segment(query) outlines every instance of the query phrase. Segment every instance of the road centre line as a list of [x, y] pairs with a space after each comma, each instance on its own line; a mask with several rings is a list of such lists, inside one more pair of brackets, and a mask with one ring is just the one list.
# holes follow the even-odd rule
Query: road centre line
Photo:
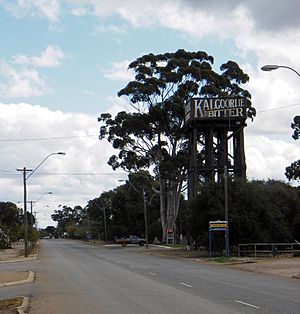
[[180, 282], [181, 285], [188, 287], [192, 287], [192, 285], [186, 284], [188, 283]]
[[239, 300], [235, 300], [235, 302], [245, 305], [251, 307], [258, 309], [259, 309], [261, 308], [252, 304], [247, 303]]

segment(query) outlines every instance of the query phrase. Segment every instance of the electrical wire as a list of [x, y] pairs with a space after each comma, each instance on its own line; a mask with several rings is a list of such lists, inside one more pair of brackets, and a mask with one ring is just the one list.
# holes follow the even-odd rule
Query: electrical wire
[[73, 139], [75, 139], [89, 137], [97, 137], [98, 139], [99, 134], [87, 134], [89, 135], [75, 136], [71, 136], [53, 137], [47, 137], [33, 138], [15, 139], [0, 139], [0, 142], [17, 142], [34, 141], [38, 141], [55, 140]]
[[[60, 172], [54, 173], [45, 173], [37, 172], [36, 174], [35, 172], [35, 177], [38, 176], [78, 176], [117, 176], [127, 174], [126, 172], [122, 173], [58, 173]], [[15, 173], [15, 170], [0, 170], [0, 172], [5, 172], [5, 175], [13, 176], [17, 176], [21, 175], [19, 173]]]
[[292, 104], [294, 105], [289, 105], [275, 108], [271, 108], [267, 110], [256, 111], [258, 112], [256, 113], [263, 113], [268, 112], [275, 111], [287, 108], [296, 106], [300, 106], [300, 104]]
[[[97, 137], [98, 139], [99, 134], [87, 134], [89, 135], [74, 136], [70, 136], [52, 137], [47, 137], [33, 138], [13, 139], [0, 139], [0, 142], [18, 142], [35, 141], [39, 141], [56, 140], [75, 139], [83, 138], [88, 137]], [[300, 104], [292, 104], [294, 105], [289, 105], [276, 108], [271, 108], [267, 110], [262, 110], [256, 112], [258, 113], [262, 113], [274, 111], [283, 109], [296, 106], [299, 106]]]

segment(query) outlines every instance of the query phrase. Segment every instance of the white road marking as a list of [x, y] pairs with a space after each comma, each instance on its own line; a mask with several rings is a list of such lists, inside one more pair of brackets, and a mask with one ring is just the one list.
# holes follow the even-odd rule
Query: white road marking
[[182, 282], [180, 282], [180, 284], [185, 286], [188, 287], [192, 287], [192, 286], [186, 283]]
[[155, 273], [149, 272], [150, 275], [155, 276], [157, 275]]
[[261, 308], [252, 304], [247, 303], [239, 300], [235, 300], [235, 302], [245, 305], [251, 307], [258, 309]]

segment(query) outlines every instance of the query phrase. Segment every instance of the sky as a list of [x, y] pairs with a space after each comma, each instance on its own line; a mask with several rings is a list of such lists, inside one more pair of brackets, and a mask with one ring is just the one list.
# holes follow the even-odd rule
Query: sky
[[293, 131], [290, 126], [295, 115], [300, 115], [300, 76], [288, 69], [280, 68], [271, 72], [264, 72], [259, 69], [265, 64], [274, 64], [288, 66], [300, 72], [300, 0], [151, 0], [0, 0], [0, 201], [23, 202], [23, 188], [22, 173], [17, 168], [35, 169], [49, 154], [65, 151], [65, 156], [54, 154], [48, 157], [27, 181], [28, 200], [37, 201], [34, 205], [39, 228], [54, 224], [49, 216], [62, 205], [87, 205], [87, 201], [121, 184], [119, 180], [128, 177], [123, 171], [114, 172], [106, 163], [114, 151], [106, 141], [99, 141], [99, 124], [96, 118], [105, 112], [115, 113], [131, 109], [127, 99], [117, 98], [117, 94], [134, 76], [127, 68], [129, 63], [144, 54], [174, 52], [179, 49], [190, 51], [204, 51], [214, 57], [214, 70], [219, 71], [220, 65], [230, 60], [236, 61], [251, 79], [244, 87], [250, 91], [257, 116], [253, 122], [249, 121], [245, 133], [245, 145], [248, 179], [274, 179], [286, 181], [285, 168], [300, 157], [300, 142], [292, 139]]

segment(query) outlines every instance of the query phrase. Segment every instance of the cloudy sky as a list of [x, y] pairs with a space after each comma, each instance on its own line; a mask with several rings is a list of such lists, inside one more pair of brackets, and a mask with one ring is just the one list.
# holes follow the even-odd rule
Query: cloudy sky
[[191, 51], [203, 50], [215, 58], [214, 70], [218, 71], [220, 65], [229, 60], [235, 60], [251, 78], [246, 87], [252, 95], [253, 105], [258, 111], [254, 122], [249, 121], [245, 136], [248, 179], [266, 179], [271, 178], [285, 180], [285, 167], [300, 157], [300, 143], [293, 140], [290, 125], [294, 116], [300, 114], [300, 77], [292, 71], [283, 68], [270, 72], [263, 72], [259, 69], [266, 64], [287, 65], [300, 72], [300, 0], [294, 0], [151, 0], [0, 0], [0, 169], [0, 200], [17, 202], [23, 199], [22, 173], [15, 169], [26, 167], [33, 170], [49, 153], [64, 151], [66, 156], [54, 155], [48, 158], [28, 180], [28, 200], [36, 200], [50, 190], [54, 195], [45, 194], [35, 206], [40, 228], [51, 224], [50, 213], [60, 205], [86, 205], [87, 200], [97, 197], [104, 191], [116, 187], [126, 175], [113, 172], [106, 162], [112, 151], [109, 143], [98, 141], [99, 125], [96, 118], [103, 112], [116, 113], [124, 108], [129, 108], [126, 101], [117, 97], [117, 93], [133, 77], [126, 69], [129, 62], [144, 54], [173, 52], [180, 48]]

